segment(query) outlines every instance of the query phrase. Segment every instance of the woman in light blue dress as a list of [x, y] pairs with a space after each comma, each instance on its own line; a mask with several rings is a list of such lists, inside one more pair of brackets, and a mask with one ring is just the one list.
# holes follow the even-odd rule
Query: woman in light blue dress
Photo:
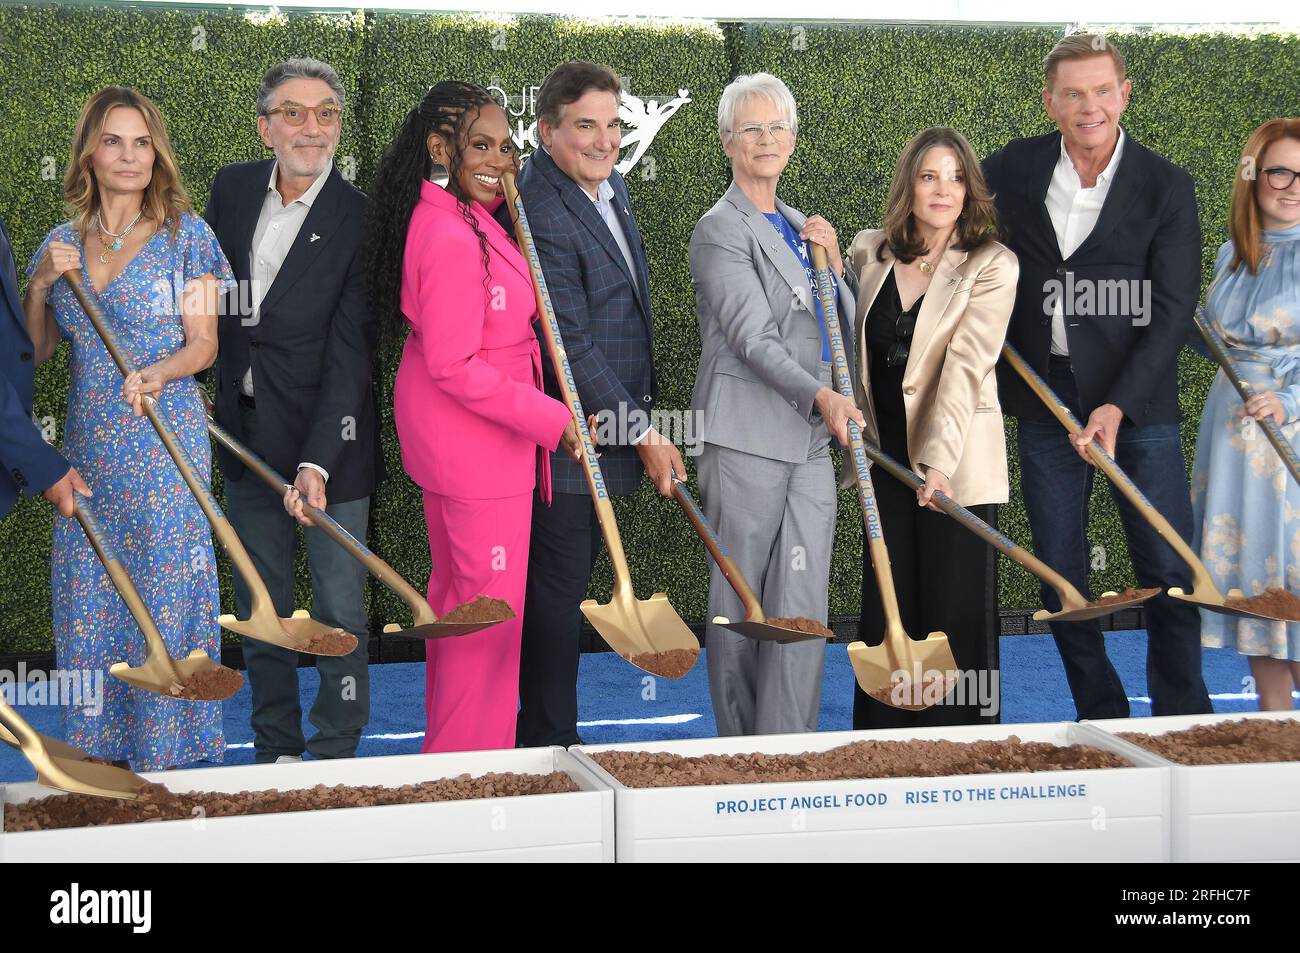
[[[1300, 592], [1300, 489], [1255, 421], [1271, 416], [1291, 444], [1300, 451], [1300, 120], [1275, 119], [1259, 127], [1247, 143], [1231, 199], [1230, 240], [1219, 249], [1205, 313], [1257, 395], [1245, 405], [1221, 369], [1215, 377], [1201, 419], [1192, 484], [1196, 546], [1220, 590], [1238, 587], [1248, 597], [1276, 587]], [[1262, 710], [1291, 710], [1293, 689], [1300, 686], [1300, 624], [1234, 617], [1202, 611], [1203, 644], [1210, 647], [1234, 647], [1249, 658]]]
[[[142, 395], [152, 395], [206, 484], [210, 477], [210, 448], [199, 387], [192, 375], [216, 358], [216, 289], [234, 283], [229, 265], [208, 225], [192, 211], [178, 175], [161, 115], [154, 104], [133, 90], [112, 86], [91, 97], [79, 119], [64, 189], [74, 219], [53, 229], [32, 258], [24, 309], [38, 362], [52, 356], [61, 339], [71, 343], [71, 374], [62, 452], [79, 470], [94, 494], [89, 506], [143, 598], [173, 658], [200, 648], [219, 661], [219, 594], [210, 526], [140, 407]], [[163, 698], [108, 676], [108, 667], [121, 660], [138, 667], [146, 656], [143, 636], [75, 520], [55, 520], [51, 558], [53, 624], [58, 668], [102, 681], [102, 705], [64, 708], [66, 740], [93, 755], [141, 770], [167, 769], [199, 761], [221, 761], [225, 752], [221, 704]], [[62, 274], [72, 268], [96, 294], [109, 325], [135, 371], [125, 382]]]

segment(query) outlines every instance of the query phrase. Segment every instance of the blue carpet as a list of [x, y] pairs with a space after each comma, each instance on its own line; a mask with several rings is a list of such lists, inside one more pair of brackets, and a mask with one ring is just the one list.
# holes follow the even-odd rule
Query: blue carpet
[[[704, 737], [716, 735], [704, 659], [679, 681], [650, 678], [611, 652], [582, 655], [579, 674], [580, 735], [591, 744]], [[1012, 723], [1065, 721], [1076, 716], [1058, 653], [1049, 635], [1002, 638], [1002, 721]], [[423, 729], [424, 665], [416, 663], [375, 665], [371, 668], [372, 718], [359, 749], [360, 756], [418, 753]], [[1248, 661], [1232, 649], [1204, 649], [1203, 671], [1216, 711], [1251, 711], [1257, 708], [1255, 696], [1245, 694]], [[820, 717], [822, 731], [851, 728], [853, 674], [844, 645], [829, 645]], [[1133, 716], [1150, 714], [1145, 685], [1145, 631], [1106, 633], [1107, 650], [1128, 692]], [[223, 706], [229, 764], [251, 763], [250, 696], [247, 684]], [[63, 736], [58, 707], [25, 705], [17, 709], [38, 731], [58, 738]], [[19, 753], [0, 744], [0, 781], [32, 780], [35, 773]], [[314, 668], [299, 669], [304, 711], [314, 697], [319, 680]], [[304, 734], [309, 737], [314, 728], [303, 719]]]

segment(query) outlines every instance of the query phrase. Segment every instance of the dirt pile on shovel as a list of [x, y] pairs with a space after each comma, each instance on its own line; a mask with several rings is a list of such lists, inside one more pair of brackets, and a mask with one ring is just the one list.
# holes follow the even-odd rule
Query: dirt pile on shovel
[[1108, 606], [1113, 604], [1127, 602], [1131, 600], [1140, 598], [1144, 599], [1157, 594], [1161, 591], [1159, 587], [1151, 588], [1134, 588], [1130, 587], [1112, 595], [1104, 596], [1089, 603], [1090, 606], [1099, 607]]
[[691, 670], [700, 655], [700, 649], [672, 649], [664, 652], [645, 653], [634, 655], [624, 655], [626, 659], [639, 668], [665, 678], [674, 679], [681, 677]]
[[356, 647], [358, 640], [352, 635], [341, 630], [335, 629], [312, 637], [309, 642], [302, 646], [298, 650], [305, 653], [328, 656], [337, 656], [349, 653]]
[[515, 612], [506, 601], [479, 595], [472, 601], [455, 607], [436, 620], [441, 623], [472, 623], [506, 621], [515, 617]]
[[174, 697], [184, 700], [205, 701], [224, 700], [237, 692], [244, 682], [243, 676], [235, 670], [220, 665], [213, 668], [200, 671], [190, 676], [181, 687], [172, 687], [170, 694]]
[[1254, 596], [1246, 597], [1230, 597], [1225, 600], [1225, 605], [1235, 610], [1259, 613], [1272, 617], [1300, 621], [1300, 598], [1283, 588], [1271, 587]]
[[833, 630], [814, 620], [803, 617], [765, 617], [766, 624], [805, 633], [815, 634], [824, 638], [833, 638]]

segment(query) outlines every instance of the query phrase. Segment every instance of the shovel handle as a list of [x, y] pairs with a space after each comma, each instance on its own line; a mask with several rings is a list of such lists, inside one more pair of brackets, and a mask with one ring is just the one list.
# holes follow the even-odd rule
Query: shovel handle
[[[268, 591], [237, 534], [220, 509], [209, 488], [204, 486], [197, 468], [180, 442], [152, 395], [144, 395], [142, 403], [147, 416], [231, 560], [250, 590], [253, 612], [274, 611]], [[101, 310], [97, 300], [86, 286], [78, 269], [69, 269], [63, 275], [121, 373], [127, 377], [134, 369], [119, 345]]]
[[[1186, 542], [1097, 441], [1093, 440], [1086, 449], [1093, 461], [1192, 571], [1194, 591], [1204, 587], [1207, 591], [1218, 593], [1218, 588], [1203, 563]], [[1028, 364], [1010, 342], [1004, 344], [1002, 351], [1003, 358], [1021, 377], [1071, 435], [1077, 437], [1084, 430], [1078, 420], [1042, 378]]]
[[674, 478], [672, 492], [713, 559], [744, 605], [747, 621], [764, 622], [765, 618], [761, 605], [738, 566], [718, 537], [684, 482]]
[[568, 359], [557, 315], [549, 294], [536, 245], [528, 222], [525, 208], [513, 172], [502, 175], [502, 182], [520, 246], [528, 263], [545, 332], [543, 336], [554, 370], [563, 401], [571, 410], [582, 438], [584, 471], [614, 573], [614, 596], [634, 597], [627, 562], [609, 495]]
[[103, 534], [88, 507], [88, 500], [79, 493], [74, 493], [74, 513], [87, 538], [143, 635], [145, 640], [148, 654], [164, 660], [170, 668], [173, 679], [179, 684], [183, 681], [173, 665], [165, 643], [148, 609], [108, 538]]
[[[402, 599], [414, 611], [427, 611], [428, 618], [434, 615], [426, 600], [399, 574], [386, 562], [375, 554], [323, 510], [318, 509], [303, 501], [303, 510], [316, 526], [363, 565], [371, 573]], [[207, 426], [212, 437], [240, 460], [246, 468], [278, 493], [282, 494], [292, 488], [292, 484], [209, 417]]]
[[[1245, 403], [1257, 395], [1256, 391], [1244, 377], [1219, 334], [1205, 317], [1202, 309], [1199, 305], [1194, 314], [1194, 320], [1211, 353]], [[1300, 457], [1271, 416], [1255, 421], [1263, 430], [1268, 440], [1281, 457], [1286, 467], [1295, 481], [1300, 484]]]
[[[1057, 592], [1063, 608], [1077, 608], [1087, 604], [1086, 600], [1070, 582], [1031, 553], [942, 492], [936, 492], [932, 498], [936, 505], [965, 528], [979, 537], [1029, 572], [1048, 584]], [[864, 442], [866, 453], [875, 463], [905, 484], [917, 490], [925, 485], [925, 480], [869, 442]]]
[[[864, 516], [865, 540], [881, 597], [886, 627], [892, 632], [902, 633], [902, 625], [887, 548], [868, 465], [864, 439], [856, 421], [848, 420], [847, 427], [850, 440], [849, 453], [856, 470], [859, 502]], [[843, 397], [853, 400], [854, 396], [838, 314], [837, 306], [825, 249], [814, 242], [809, 242], [817, 280], [817, 289], [831, 354], [836, 388]]]
[[0, 726], [5, 730], [0, 736], [0, 740], [27, 753], [29, 747], [44, 753], [45, 749], [40, 734], [5, 701], [0, 692]]

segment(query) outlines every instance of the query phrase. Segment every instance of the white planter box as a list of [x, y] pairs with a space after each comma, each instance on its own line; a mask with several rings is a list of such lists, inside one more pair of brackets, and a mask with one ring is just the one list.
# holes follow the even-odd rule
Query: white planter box
[[[143, 774], [177, 792], [309, 788], [318, 784], [398, 786], [468, 773], [475, 776], [493, 772], [544, 774], [560, 769], [574, 779], [579, 792], [146, 823], [0, 834], [0, 861], [336, 861], [559, 860], [609, 862], [613, 860], [613, 796], [561, 747], [546, 748], [311, 761], [292, 764], [219, 767]], [[2, 794], [6, 805], [60, 793], [35, 783], [8, 785]]]
[[[1171, 767], [1171, 812], [1172, 860], [1177, 861], [1300, 861], [1300, 762], [1266, 762], [1250, 764], [1188, 766], [1166, 761]], [[1130, 732], [1152, 735], [1208, 724], [1243, 719], [1300, 720], [1300, 712], [1254, 712], [1103, 720], [1083, 723], [1080, 727], [1097, 735]], [[1145, 750], [1116, 737], [1118, 743], [1136, 751]]]
[[[1024, 724], [762, 736], [576, 747], [569, 750], [614, 790], [617, 861], [809, 860], [934, 861], [1169, 860], [1168, 771], [1160, 760], [1094, 732], [1080, 736], [1077, 724]], [[626, 788], [588, 756], [610, 750], [666, 752], [682, 755], [819, 752], [857, 740], [947, 740], [963, 742], [1012, 736], [1065, 746], [1086, 739], [1092, 746], [1120, 752], [1136, 766], [1127, 768], [954, 776], [950, 777], [646, 788]], [[1037, 799], [1007, 799], [1005, 788], [1071, 786], [1072, 795]], [[992, 788], [991, 798], [975, 798], [970, 790]], [[740, 811], [740, 803], [765, 809]]]

